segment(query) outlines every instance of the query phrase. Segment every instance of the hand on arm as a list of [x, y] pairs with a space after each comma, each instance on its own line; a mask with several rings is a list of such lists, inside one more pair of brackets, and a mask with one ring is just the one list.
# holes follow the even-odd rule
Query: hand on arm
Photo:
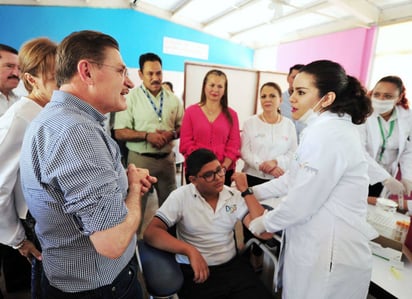
[[[249, 211], [250, 218], [253, 220], [254, 218], [258, 217], [263, 214], [265, 210], [257, 200], [253, 193], [244, 196], [244, 199]], [[247, 191], [248, 187], [247, 178], [245, 173], [237, 172], [235, 172], [232, 176], [232, 181], [234, 181], [236, 185], [236, 188], [241, 192]]]
[[274, 170], [278, 165], [277, 161], [275, 160], [270, 160], [262, 162], [259, 166], [259, 170], [265, 173], [270, 174], [272, 170]]
[[[260, 234], [256, 234], [257, 237], [264, 240], [269, 240], [273, 238], [273, 233], [265, 232], [264, 232]], [[252, 221], [250, 215], [248, 214], [244, 217], [243, 222], [243, 224], [250, 230], [249, 226]], [[260, 218], [262, 217], [257, 217], [259, 218], [255, 218], [255, 220]], [[253, 226], [252, 229], [255, 229]], [[266, 212], [265, 210], [264, 215]], [[251, 232], [253, 233], [252, 230]]]
[[170, 133], [165, 131], [160, 130], [156, 130], [156, 132], [150, 132], [147, 136], [146, 141], [153, 145], [153, 147], [160, 149], [166, 145], [169, 141], [167, 135]]
[[167, 232], [167, 227], [158, 217], [154, 217], [149, 224], [144, 233], [144, 239], [147, 243], [156, 248], [170, 252], [175, 253], [186, 255], [189, 259], [192, 268], [194, 272], [194, 281], [198, 283], [202, 283], [208, 278], [209, 274], [209, 269], [207, 264], [203, 257], [197, 249], [193, 246], [183, 241], [179, 240]]
[[280, 177], [281, 176], [285, 173], [283, 169], [279, 167], [276, 167], [271, 171], [268, 173], [276, 178]]

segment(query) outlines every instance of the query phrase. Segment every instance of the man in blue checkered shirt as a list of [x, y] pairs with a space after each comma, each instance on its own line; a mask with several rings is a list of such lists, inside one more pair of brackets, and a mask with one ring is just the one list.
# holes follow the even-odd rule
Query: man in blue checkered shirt
[[117, 41], [105, 34], [92, 31], [78, 31], [67, 36], [58, 47], [56, 63], [56, 80], [60, 90], [55, 91], [50, 102], [30, 125], [26, 132], [22, 149], [21, 172], [23, 190], [29, 209], [36, 221], [35, 229], [41, 245], [44, 270], [42, 289], [44, 298], [142, 298], [141, 288], [137, 280], [137, 263], [135, 255], [136, 231], [141, 221], [140, 210], [141, 197], [156, 180], [147, 170], [130, 165], [126, 172], [121, 164], [119, 148], [116, 143], [104, 129], [105, 114], [126, 109], [125, 96], [133, 86], [120, 53]]

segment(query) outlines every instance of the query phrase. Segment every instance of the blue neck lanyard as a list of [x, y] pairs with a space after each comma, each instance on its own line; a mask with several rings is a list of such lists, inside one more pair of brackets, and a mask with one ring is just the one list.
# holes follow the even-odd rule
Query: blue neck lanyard
[[378, 117], [378, 121], [381, 135], [382, 139], [382, 145], [381, 150], [379, 156], [379, 162], [383, 161], [382, 160], [383, 154], [385, 152], [386, 146], [387, 141], [392, 134], [393, 132], [395, 121], [395, 120], [390, 121], [389, 128], [389, 130], [386, 136], [385, 137], [384, 129], [383, 129], [380, 117]]
[[151, 98], [150, 94], [141, 86], [141, 88], [144, 93], [148, 99], [152, 106], [152, 107], [157, 115], [158, 117], [159, 123], [162, 122], [162, 118], [163, 102], [163, 90], [161, 91], [160, 100], [160, 104], [158, 109], [155, 104]]

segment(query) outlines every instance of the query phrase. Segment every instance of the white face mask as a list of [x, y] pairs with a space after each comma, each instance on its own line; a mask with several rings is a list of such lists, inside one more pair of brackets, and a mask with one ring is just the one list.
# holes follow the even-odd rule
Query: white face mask
[[379, 114], [383, 114], [390, 111], [394, 108], [395, 102], [395, 100], [381, 100], [376, 98], [372, 98], [372, 106], [375, 112]]
[[319, 112], [315, 113], [314, 111], [320, 104], [323, 100], [324, 97], [322, 97], [314, 106], [306, 111], [298, 120], [300, 122], [307, 124], [308, 120], [312, 118], [314, 116], [318, 116], [319, 114]]

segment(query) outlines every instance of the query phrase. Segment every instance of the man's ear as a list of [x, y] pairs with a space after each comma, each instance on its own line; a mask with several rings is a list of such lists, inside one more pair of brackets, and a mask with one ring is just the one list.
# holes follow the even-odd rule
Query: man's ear
[[189, 178], [189, 182], [191, 183], [195, 183], [196, 181], [196, 176], [191, 175], [187, 178]]
[[138, 73], [139, 77], [142, 81], [143, 79], [143, 73], [139, 68]]
[[82, 81], [83, 81], [87, 84], [90, 85], [94, 84], [93, 77], [93, 70], [91, 66], [92, 64], [88, 61], [84, 59], [83, 59], [79, 61], [77, 67], [79, 75]]

